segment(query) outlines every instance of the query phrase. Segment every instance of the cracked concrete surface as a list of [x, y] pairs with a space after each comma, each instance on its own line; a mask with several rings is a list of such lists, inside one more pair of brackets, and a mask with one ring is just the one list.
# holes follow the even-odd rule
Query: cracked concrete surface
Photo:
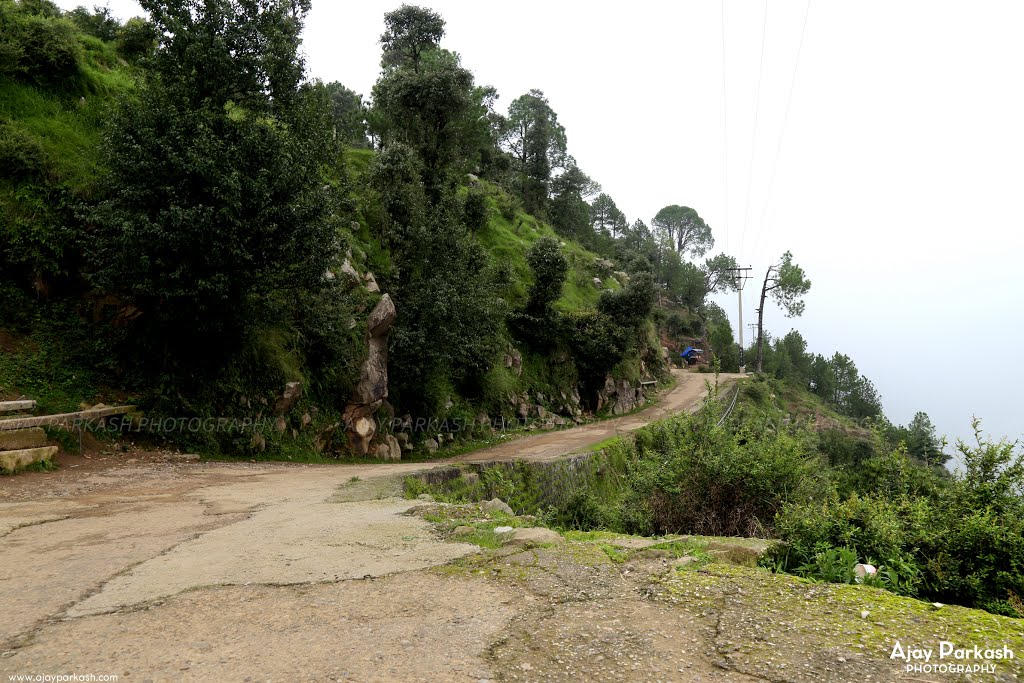
[[[291, 466], [282, 464], [135, 462], [94, 471], [67, 470], [0, 481], [0, 675], [58, 673], [116, 673], [124, 680], [375, 680], [474, 681], [505, 677], [494, 647], [510, 637], [514, 623], [531, 623], [550, 596], [491, 580], [487, 568], [474, 575], [448, 575], [433, 568], [478, 552], [476, 546], [440, 541], [423, 520], [399, 514], [413, 504], [396, 497], [403, 476], [430, 466], [421, 463], [345, 466]], [[605, 429], [631, 430], [671, 409], [689, 408], [702, 397], [703, 377], [694, 374], [667, 395], [663, 406], [607, 423], [599, 430], [566, 431], [522, 440], [519, 451], [540, 459], [606, 438]], [[567, 567], [568, 573], [586, 594], [590, 574]], [[502, 459], [518, 448], [510, 442], [489, 455]]]

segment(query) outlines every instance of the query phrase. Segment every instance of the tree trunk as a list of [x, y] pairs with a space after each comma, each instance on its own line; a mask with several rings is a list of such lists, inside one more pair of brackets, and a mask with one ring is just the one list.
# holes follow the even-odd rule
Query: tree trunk
[[771, 274], [775, 266], [770, 266], [766, 273], [761, 293], [758, 314], [758, 322], [757, 327], [758, 331], [757, 338], [756, 372], [760, 373], [763, 372], [763, 316], [767, 292], [769, 289], [768, 285]]

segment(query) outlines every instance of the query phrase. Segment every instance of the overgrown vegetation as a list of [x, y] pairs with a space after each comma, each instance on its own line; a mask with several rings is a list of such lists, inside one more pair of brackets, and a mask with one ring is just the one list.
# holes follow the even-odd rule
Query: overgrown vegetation
[[[779, 540], [761, 562], [769, 568], [823, 581], [868, 584], [913, 597], [980, 608], [1008, 616], [1020, 616], [1018, 597], [1024, 590], [1024, 455], [1015, 444], [990, 442], [979, 434], [976, 446], [958, 445], [966, 470], [951, 477], [910, 456], [903, 445], [891, 446], [883, 429], [853, 431], [842, 421], [830, 426], [798, 419], [780, 421], [763, 382], [748, 386], [740, 411], [728, 422], [719, 426], [717, 404], [711, 403], [699, 414], [668, 418], [608, 444], [595, 453], [553, 463], [497, 464], [430, 486], [411, 478], [406, 491], [427, 492], [456, 503], [500, 497], [521, 514], [537, 515], [550, 524], [567, 529], [598, 530], [645, 535], [684, 534], [767, 537]], [[853, 570], [858, 563], [874, 564], [878, 572], [860, 579]], [[819, 399], [803, 391], [810, 408]]]

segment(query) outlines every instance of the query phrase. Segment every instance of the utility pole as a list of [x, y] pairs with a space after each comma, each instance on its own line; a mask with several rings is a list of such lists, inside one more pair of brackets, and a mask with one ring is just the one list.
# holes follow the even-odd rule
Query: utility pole
[[736, 267], [727, 269], [732, 273], [737, 291], [738, 297], [738, 333], [740, 350], [739, 373], [745, 373], [744, 353], [743, 322], [743, 305], [742, 294], [744, 283], [752, 277], [747, 273], [753, 269], [750, 267]]

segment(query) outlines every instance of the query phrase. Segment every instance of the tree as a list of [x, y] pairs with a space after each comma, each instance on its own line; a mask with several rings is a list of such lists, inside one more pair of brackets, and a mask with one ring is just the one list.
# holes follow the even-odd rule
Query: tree
[[644, 256], [649, 256], [657, 247], [653, 234], [648, 226], [640, 219], [636, 219], [633, 223], [626, 228], [623, 233], [622, 238], [623, 247], [628, 250]]
[[534, 277], [534, 282], [530, 289], [526, 306], [526, 313], [540, 318], [548, 317], [553, 305], [561, 295], [562, 288], [568, 269], [568, 261], [562, 252], [559, 241], [552, 237], [542, 237], [533, 244], [527, 252], [526, 258]]
[[331, 110], [334, 123], [334, 129], [339, 140], [345, 144], [351, 146], [364, 148], [368, 146], [366, 114], [366, 106], [362, 100], [362, 96], [338, 82], [331, 82], [323, 85], [317, 82], [316, 86], [324, 89], [331, 102]]
[[385, 14], [385, 31], [379, 40], [383, 48], [382, 66], [386, 68], [403, 66], [410, 67], [415, 73], [419, 73], [423, 62], [424, 54], [437, 48], [445, 33], [445, 22], [441, 16], [432, 10], [412, 5], [403, 4], [400, 8]]
[[160, 41], [158, 50], [148, 66], [151, 74], [160, 78], [163, 86], [174, 91], [174, 97], [194, 108], [236, 106], [256, 114], [288, 111], [299, 94], [304, 72], [304, 62], [298, 50], [302, 25], [311, 0], [214, 0], [184, 3], [167, 0], [140, 0], [140, 4], [149, 14]]
[[[297, 52], [302, 9], [292, 2], [245, 3], [211, 2], [186, 10], [178, 2], [144, 0], [163, 38], [137, 97], [124, 99], [107, 124], [105, 146], [108, 174], [104, 181], [107, 198], [91, 211], [93, 282], [106, 291], [119, 295], [140, 311], [132, 341], [142, 358], [156, 360], [160, 370], [191, 375], [198, 383], [208, 376], [198, 370], [222, 368], [267, 314], [267, 299], [282, 292], [313, 291], [323, 287], [325, 271], [340, 252], [336, 218], [344, 195], [343, 178], [324, 173], [339, 153], [329, 133], [328, 104], [311, 89], [298, 87], [302, 71]], [[221, 81], [209, 82], [200, 75], [208, 70]]]
[[527, 211], [536, 214], [543, 213], [546, 206], [549, 184], [553, 170], [567, 167], [570, 162], [566, 149], [567, 144], [564, 127], [558, 123], [557, 116], [540, 90], [534, 89], [514, 100], [510, 105], [503, 145], [513, 157], [520, 193]]
[[914, 416], [906, 429], [906, 445], [908, 455], [924, 463], [926, 467], [937, 465], [944, 465], [952, 456], [943, 452], [943, 443], [937, 435], [936, 428], [926, 413], [919, 411]]
[[590, 229], [590, 207], [586, 200], [600, 191], [601, 187], [574, 164], [570, 164], [563, 172], [551, 180], [550, 186], [551, 194], [548, 213], [553, 226], [558, 233], [586, 243]]
[[383, 146], [397, 141], [409, 145], [421, 159], [424, 168], [423, 179], [432, 202], [437, 202], [453, 182], [452, 172], [466, 158], [465, 139], [462, 134], [465, 118], [473, 111], [475, 91], [473, 75], [461, 66], [456, 55], [440, 50], [421, 55], [422, 62], [417, 69], [398, 67], [385, 72], [373, 87], [374, 129], [382, 138]]
[[158, 37], [155, 27], [148, 21], [140, 17], [135, 17], [128, 20], [120, 29], [117, 35], [117, 49], [126, 60], [135, 61], [152, 55], [158, 43]]
[[802, 298], [810, 289], [811, 283], [805, 276], [804, 271], [792, 261], [792, 254], [788, 250], [782, 257], [780, 262], [769, 267], [766, 273], [762, 288], [758, 313], [757, 372], [763, 372], [763, 320], [766, 298], [770, 294], [772, 298], [784, 311], [786, 317], [796, 317], [802, 315], [805, 305]]
[[704, 277], [704, 285], [705, 295], [736, 290], [737, 283], [733, 275], [738, 264], [735, 257], [722, 253], [706, 260], [702, 269]]
[[624, 214], [618, 208], [613, 199], [607, 193], [600, 193], [591, 204], [591, 224], [595, 232], [599, 234], [605, 234], [615, 238], [622, 234], [628, 228], [628, 223]]
[[672, 205], [662, 208], [653, 219], [653, 226], [667, 235], [673, 248], [682, 255], [689, 253], [696, 257], [701, 257], [714, 246], [714, 239], [710, 228], [697, 213], [694, 209], [677, 205]]
[[[715, 316], [713, 321], [709, 318], [707, 325], [707, 338], [711, 351], [719, 361], [721, 372], [739, 372], [739, 352], [738, 345], [734, 339], [734, 333], [727, 316], [722, 312], [722, 316]], [[714, 306], [720, 311], [720, 307]]]
[[108, 42], [114, 41], [118, 36], [121, 26], [118, 20], [113, 15], [109, 7], [95, 5], [91, 13], [85, 6], [78, 6], [66, 14], [84, 33]]

